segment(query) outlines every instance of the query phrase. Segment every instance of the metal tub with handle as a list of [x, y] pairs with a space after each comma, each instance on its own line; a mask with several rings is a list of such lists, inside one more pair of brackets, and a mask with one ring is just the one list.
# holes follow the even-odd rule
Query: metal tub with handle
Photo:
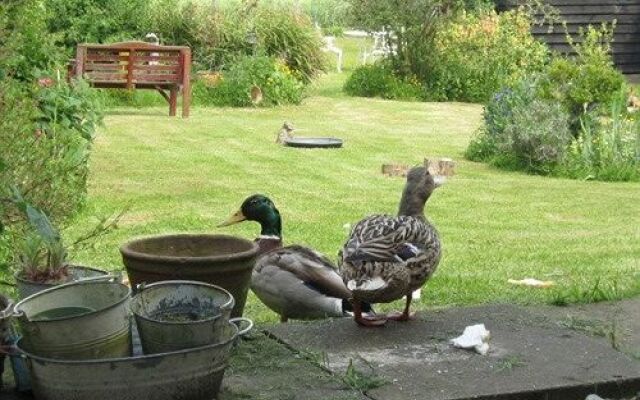
[[122, 284], [113, 277], [102, 277], [95, 279], [74, 282], [57, 286], [32, 295], [18, 302], [13, 309], [13, 316], [17, 322], [23, 336], [22, 343], [31, 353], [39, 356], [63, 359], [93, 359], [131, 356], [131, 320], [129, 310], [130, 288]]
[[37, 399], [42, 400], [138, 400], [142, 399], [165, 400], [211, 400], [217, 397], [233, 346], [238, 336], [246, 333], [251, 329], [252, 324], [241, 330], [233, 323], [227, 322], [221, 333], [221, 339], [219, 343], [188, 349], [156, 354], [119, 358], [92, 360], [64, 360], [47, 358], [33, 354], [30, 349], [19, 341], [17, 346], [26, 358], [31, 375], [33, 391]]

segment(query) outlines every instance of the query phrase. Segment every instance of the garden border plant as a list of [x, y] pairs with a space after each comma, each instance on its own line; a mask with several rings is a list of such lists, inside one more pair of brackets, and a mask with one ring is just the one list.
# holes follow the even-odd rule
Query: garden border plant
[[[626, 101], [629, 90], [621, 73], [615, 69], [611, 56], [612, 29], [604, 23], [599, 30], [590, 26], [587, 31], [581, 32], [581, 41], [570, 41], [577, 56], [571, 57], [556, 55], [542, 72], [531, 75], [497, 93], [484, 109], [484, 124], [467, 148], [466, 157], [475, 161], [484, 161], [499, 167], [583, 179], [620, 180], [640, 180], [640, 127], [637, 116], [627, 112]], [[532, 147], [535, 141], [523, 147], [522, 139], [527, 135], [531, 138], [534, 133], [541, 141]], [[553, 112], [544, 112], [540, 105], [547, 103], [546, 111], [551, 111], [552, 105], [557, 109]], [[526, 117], [527, 113], [536, 114], [536, 118]], [[537, 152], [533, 148], [544, 149], [543, 153]]]

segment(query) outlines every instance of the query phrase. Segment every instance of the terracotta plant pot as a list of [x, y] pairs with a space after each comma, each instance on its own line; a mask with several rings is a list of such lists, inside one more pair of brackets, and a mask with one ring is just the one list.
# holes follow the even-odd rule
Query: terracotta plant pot
[[258, 247], [253, 241], [226, 235], [196, 234], [176, 234], [144, 238], [125, 243], [120, 249], [131, 284], [134, 289], [138, 284], [172, 280], [187, 280], [204, 282], [219, 286], [230, 292], [236, 301], [230, 317], [241, 317], [245, 304]]

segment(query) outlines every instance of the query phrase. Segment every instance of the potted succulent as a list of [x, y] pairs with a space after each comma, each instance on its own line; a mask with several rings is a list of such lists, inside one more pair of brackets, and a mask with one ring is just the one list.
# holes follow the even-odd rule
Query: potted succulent
[[21, 299], [50, 287], [76, 280], [107, 275], [107, 272], [97, 269], [82, 266], [72, 265], [67, 261], [67, 248], [61, 236], [44, 212], [30, 205], [25, 205], [23, 208], [26, 214], [30, 229], [25, 235], [14, 257], [15, 278], [19, 296]]

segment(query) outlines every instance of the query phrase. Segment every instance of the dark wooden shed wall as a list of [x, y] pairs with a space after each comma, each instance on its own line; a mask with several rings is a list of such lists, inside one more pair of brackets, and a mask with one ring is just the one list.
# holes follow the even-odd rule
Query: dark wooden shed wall
[[[615, 64], [624, 74], [640, 74], [640, 0], [547, 0], [546, 3], [558, 9], [561, 16], [567, 23], [568, 32], [573, 36], [574, 40], [578, 40], [578, 32], [580, 28], [586, 29], [588, 25], [598, 26], [605, 22], [610, 22], [616, 21], [612, 51]], [[551, 34], [548, 26], [534, 27], [533, 34], [539, 39], [549, 44], [552, 49], [565, 53], [571, 53], [572, 49], [567, 43], [563, 28], [557, 24]], [[503, 10], [514, 7], [516, 2], [507, 1], [497, 7]]]

